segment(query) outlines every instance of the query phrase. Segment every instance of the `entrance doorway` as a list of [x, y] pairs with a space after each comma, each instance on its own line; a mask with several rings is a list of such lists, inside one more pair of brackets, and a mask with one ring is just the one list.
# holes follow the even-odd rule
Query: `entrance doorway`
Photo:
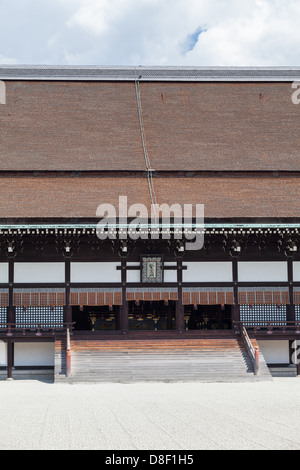
[[100, 331], [117, 330], [119, 323], [119, 316], [120, 308], [117, 306], [108, 307], [110, 306], [99, 307], [97, 306], [86, 306], [82, 307], [72, 307], [72, 321], [75, 322], [74, 329], [76, 331]]
[[232, 307], [229, 305], [220, 306], [222, 305], [189, 305], [185, 307], [185, 326], [186, 330], [214, 330], [219, 329], [223, 330], [232, 328]]
[[170, 301], [166, 302], [162, 301], [142, 301], [136, 302], [132, 301], [128, 303], [128, 308], [129, 330], [148, 330], [152, 331], [176, 329], [176, 301]]

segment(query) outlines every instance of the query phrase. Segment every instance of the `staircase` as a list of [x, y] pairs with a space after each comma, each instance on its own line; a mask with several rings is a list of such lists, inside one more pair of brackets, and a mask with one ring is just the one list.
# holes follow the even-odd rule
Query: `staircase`
[[56, 342], [55, 382], [82, 383], [118, 382], [122, 383], [145, 382], [228, 382], [266, 380], [271, 380], [272, 378], [262, 356], [260, 374], [255, 376], [246, 351], [239, 339], [232, 332], [218, 336], [204, 335], [203, 338], [141, 339], [113, 339], [97, 340], [89, 339], [81, 340], [77, 339], [71, 341], [71, 376], [66, 379], [65, 360], [65, 344], [63, 340]]

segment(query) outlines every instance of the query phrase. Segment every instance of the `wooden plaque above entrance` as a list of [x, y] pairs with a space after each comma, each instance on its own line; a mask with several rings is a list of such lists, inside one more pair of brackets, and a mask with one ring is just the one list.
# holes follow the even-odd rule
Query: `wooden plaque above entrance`
[[163, 258], [160, 256], [142, 256], [141, 261], [141, 283], [159, 283], [163, 282]]

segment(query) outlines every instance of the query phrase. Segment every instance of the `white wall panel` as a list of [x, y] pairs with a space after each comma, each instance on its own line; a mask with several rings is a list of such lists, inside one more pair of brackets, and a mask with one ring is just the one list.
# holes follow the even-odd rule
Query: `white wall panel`
[[71, 283], [117, 283], [121, 282], [121, 270], [117, 270], [118, 265], [120, 267], [122, 263], [114, 263], [112, 262], [102, 263], [95, 262], [97, 263], [71, 263]]
[[0, 342], [0, 367], [4, 367], [7, 366], [7, 344], [5, 342], [1, 341]]
[[8, 263], [0, 263], [0, 283], [7, 283], [9, 282], [8, 273]]
[[238, 262], [238, 278], [239, 282], [288, 282], [288, 277], [287, 262]]
[[14, 282], [17, 283], [65, 283], [65, 263], [15, 263], [14, 268]]
[[165, 262], [164, 265], [170, 267], [174, 267], [174, 270], [164, 270], [164, 282], [167, 283], [176, 283], [177, 281], [177, 263], [171, 262]]
[[54, 366], [54, 358], [55, 354], [54, 350], [55, 348], [54, 343], [20, 343], [16, 342], [14, 346], [14, 366]]
[[127, 266], [134, 267], [138, 268], [134, 270], [128, 270], [127, 273], [127, 282], [132, 283], [140, 283], [140, 263], [131, 262], [127, 263]]
[[258, 341], [259, 346], [268, 365], [269, 364], [289, 364], [289, 341]]
[[187, 262], [182, 265], [187, 267], [187, 270], [183, 270], [183, 282], [232, 282], [232, 262]]
[[293, 280], [296, 282], [300, 282], [300, 262], [294, 262], [293, 265]]

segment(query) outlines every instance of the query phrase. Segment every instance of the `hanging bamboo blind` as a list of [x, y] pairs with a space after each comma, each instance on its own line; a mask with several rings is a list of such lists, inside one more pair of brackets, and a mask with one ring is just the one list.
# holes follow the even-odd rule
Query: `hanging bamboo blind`
[[171, 289], [165, 288], [137, 288], [135, 289], [127, 289], [126, 294], [126, 300], [129, 301], [172, 301], [170, 300], [177, 301], [178, 299], [178, 292], [176, 288]]
[[234, 294], [232, 288], [183, 288], [182, 299], [183, 305], [234, 305]]
[[112, 305], [121, 306], [122, 304], [122, 289], [114, 289], [110, 288], [104, 289], [86, 289], [71, 289], [70, 294], [70, 305], [73, 306], [114, 306]]
[[36, 289], [15, 289], [13, 295], [13, 305], [18, 307], [35, 306], [64, 306], [66, 302], [65, 293], [65, 289], [54, 289], [38, 288]]
[[285, 305], [289, 304], [289, 292], [288, 288], [273, 287], [269, 287], [263, 288], [264, 287], [253, 288], [249, 288], [239, 288], [239, 304], [242, 305]]

